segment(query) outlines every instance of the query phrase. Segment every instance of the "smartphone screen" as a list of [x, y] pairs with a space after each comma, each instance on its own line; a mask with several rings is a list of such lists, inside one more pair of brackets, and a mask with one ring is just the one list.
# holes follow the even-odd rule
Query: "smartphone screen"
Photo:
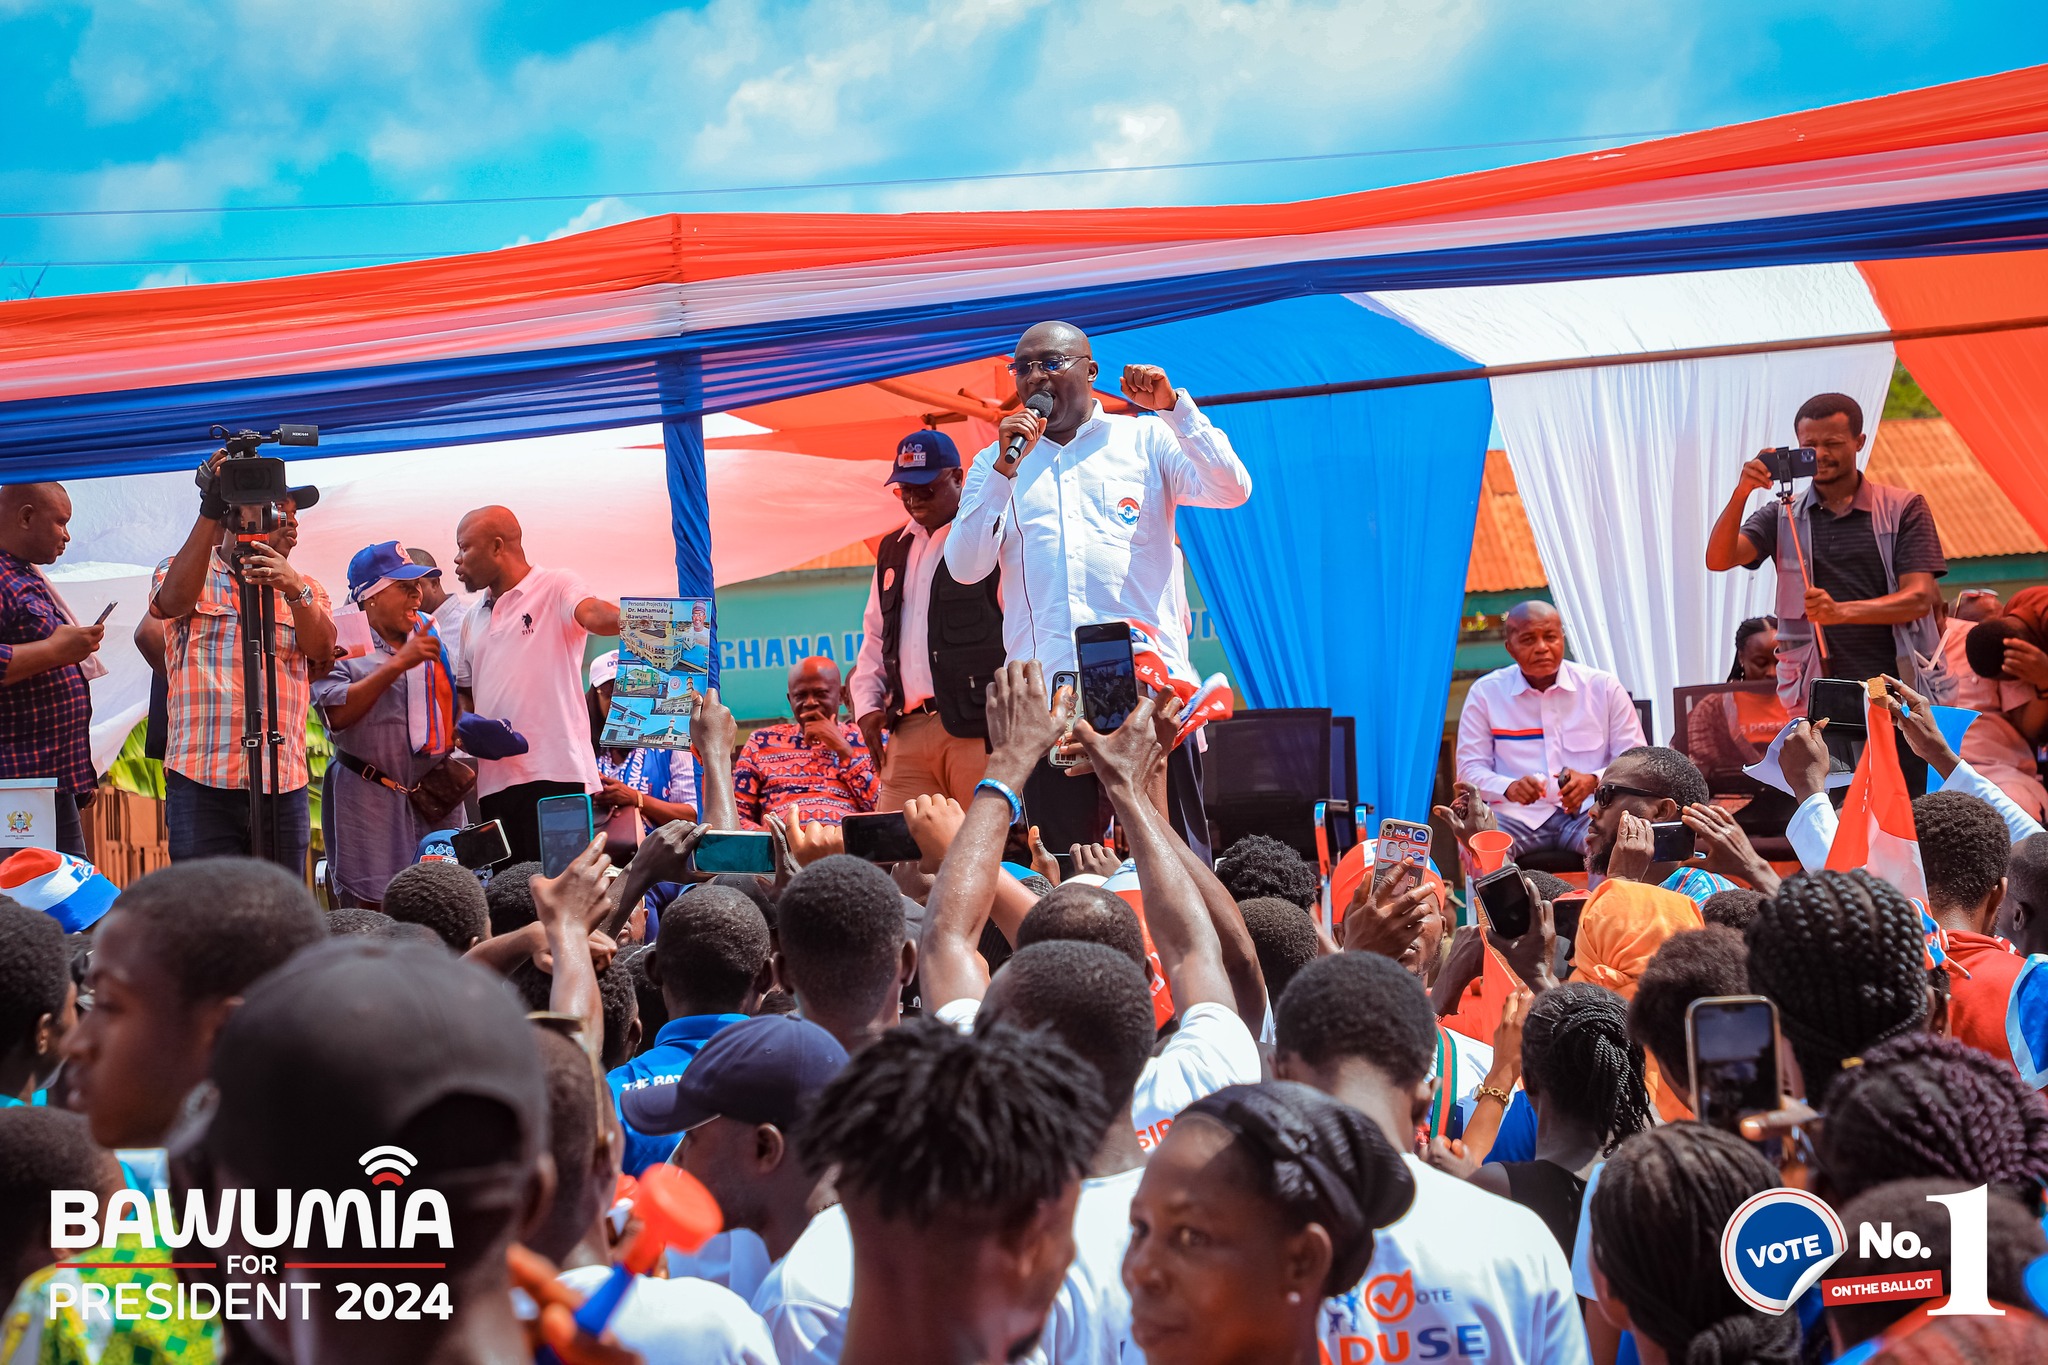
[[1119, 621], [1080, 627], [1074, 632], [1083, 715], [1098, 732], [1106, 733], [1118, 729], [1138, 703], [1137, 682], [1128, 625]]
[[918, 862], [923, 854], [909, 831], [906, 818], [901, 812], [847, 815], [841, 823], [845, 853], [870, 862], [885, 865], [901, 862]]
[[1696, 839], [1693, 830], [1681, 821], [1652, 823], [1653, 844], [1652, 859], [1657, 862], [1690, 861], [1696, 854]]
[[748, 873], [766, 875], [774, 873], [774, 854], [772, 838], [768, 832], [742, 831], [707, 831], [701, 835], [690, 859], [692, 870], [705, 873]]
[[[1428, 862], [1430, 843], [1430, 830], [1426, 824], [1387, 818], [1380, 822], [1374, 849], [1374, 895], [1399, 895], [1410, 889], [1421, 880], [1421, 870]], [[1400, 865], [1405, 861], [1414, 865], [1404, 870]]]
[[1811, 721], [1828, 720], [1830, 731], [1867, 733], [1866, 693], [1863, 683], [1851, 680], [1822, 678], [1814, 680], [1810, 685], [1807, 714]]
[[1533, 918], [1533, 905], [1518, 866], [1510, 864], [1477, 880], [1472, 886], [1492, 931], [1507, 939], [1520, 938], [1528, 932]]
[[459, 866], [472, 870], [494, 866], [510, 859], [511, 853], [501, 821], [493, 820], [457, 831], [450, 842]]
[[591, 802], [587, 793], [543, 798], [537, 804], [543, 876], [558, 877], [590, 843], [594, 835]]
[[1777, 1109], [1781, 1092], [1778, 1064], [1778, 1026], [1775, 1006], [1766, 998], [1754, 996], [1698, 998], [1687, 1009], [1687, 1032], [1695, 1112], [1703, 1122], [1734, 1133], [1742, 1116]]

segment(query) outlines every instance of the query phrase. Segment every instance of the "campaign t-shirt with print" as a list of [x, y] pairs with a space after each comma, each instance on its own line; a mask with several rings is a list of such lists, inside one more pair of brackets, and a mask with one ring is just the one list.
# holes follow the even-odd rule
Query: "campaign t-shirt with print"
[[1374, 1256], [1359, 1286], [1322, 1304], [1321, 1337], [1331, 1365], [1482, 1361], [1495, 1365], [1589, 1365], [1589, 1351], [1570, 1271], [1555, 1237], [1534, 1212], [1430, 1167], [1411, 1156], [1405, 1158], [1417, 1188], [1409, 1212], [1377, 1234]]

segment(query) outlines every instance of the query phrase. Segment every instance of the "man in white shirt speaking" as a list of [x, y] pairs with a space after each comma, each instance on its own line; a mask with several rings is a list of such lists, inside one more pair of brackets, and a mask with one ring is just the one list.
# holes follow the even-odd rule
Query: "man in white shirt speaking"
[[[1169, 673], [1198, 682], [1188, 659], [1187, 623], [1173, 516], [1180, 505], [1233, 509], [1251, 497], [1251, 478], [1227, 439], [1155, 365], [1127, 365], [1120, 380], [1124, 398], [1159, 419], [1106, 414], [1095, 396], [1099, 370], [1086, 334], [1066, 322], [1044, 322], [1022, 336], [1010, 367], [1021, 404], [1043, 394], [1053, 405], [1044, 419], [1023, 405], [1002, 420], [997, 442], [980, 453], [966, 477], [959, 511], [944, 551], [947, 568], [960, 583], [976, 582], [1000, 566], [1005, 648], [1011, 661], [1039, 659], [1047, 675], [1075, 668], [1074, 631], [1079, 626], [1122, 620], [1150, 630]], [[1048, 848], [1098, 841], [1105, 823], [1097, 782], [1040, 764], [1024, 798]], [[1177, 746], [1169, 763], [1169, 795], [1177, 828], [1200, 852], [1208, 844], [1193, 746]], [[1013, 438], [1021, 438], [1021, 453], [1009, 456]]]

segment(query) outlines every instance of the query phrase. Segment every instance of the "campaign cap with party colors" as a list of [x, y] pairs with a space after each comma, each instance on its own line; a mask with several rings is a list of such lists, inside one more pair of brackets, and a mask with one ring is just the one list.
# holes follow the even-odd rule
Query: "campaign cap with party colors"
[[443, 829], [430, 832], [419, 841], [415, 862], [435, 861], [458, 862], [452, 841], [458, 831], [453, 829]]
[[615, 682], [618, 669], [619, 652], [616, 648], [600, 654], [591, 660], [587, 670], [588, 686], [593, 689], [608, 683]]
[[647, 1134], [678, 1133], [721, 1116], [748, 1124], [770, 1123], [786, 1131], [794, 1127], [815, 1097], [847, 1064], [847, 1053], [835, 1038], [816, 1024], [790, 1016], [764, 1014], [719, 1030], [674, 1082], [624, 1090], [621, 1095], [622, 1114], [632, 1127]]
[[48, 849], [22, 849], [0, 861], [0, 893], [31, 909], [41, 910], [55, 918], [66, 933], [82, 932], [96, 923], [112, 905], [120, 889], [85, 860]]
[[351, 559], [347, 570], [349, 600], [359, 603], [389, 583], [441, 576], [440, 569], [412, 563], [397, 541], [393, 540], [366, 547]]
[[891, 474], [884, 482], [918, 485], [926, 485], [936, 480], [945, 470], [961, 468], [961, 458], [953, 441], [943, 433], [932, 430], [920, 430], [904, 437], [898, 444]]

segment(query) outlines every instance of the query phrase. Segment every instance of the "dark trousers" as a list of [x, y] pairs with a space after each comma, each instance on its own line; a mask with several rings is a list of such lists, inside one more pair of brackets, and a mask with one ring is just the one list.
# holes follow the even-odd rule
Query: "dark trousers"
[[514, 862], [541, 861], [537, 808], [538, 802], [547, 797], [583, 794], [586, 788], [579, 782], [553, 782], [541, 781], [515, 785], [478, 798], [480, 821], [501, 820]]
[[[1092, 775], [1074, 776], [1042, 759], [1021, 793], [1029, 821], [1039, 827], [1041, 842], [1048, 851], [1064, 855], [1076, 843], [1101, 843], [1112, 812], [1099, 780]], [[1201, 756], [1185, 743], [1170, 753], [1167, 772], [1169, 821], [1194, 853], [1205, 862], [1212, 862], [1208, 825], [1201, 792]]]
[[[173, 862], [213, 856], [248, 856], [251, 850], [249, 793], [245, 788], [219, 788], [201, 784], [173, 771], [166, 771], [168, 850]], [[263, 798], [260, 817], [266, 842], [270, 832], [270, 809], [275, 805], [280, 847], [266, 850], [268, 859], [303, 879], [310, 840], [308, 789], [304, 787]]]
[[59, 791], [55, 795], [55, 847], [57, 851], [84, 859], [88, 857], [77, 798], [75, 794]]

